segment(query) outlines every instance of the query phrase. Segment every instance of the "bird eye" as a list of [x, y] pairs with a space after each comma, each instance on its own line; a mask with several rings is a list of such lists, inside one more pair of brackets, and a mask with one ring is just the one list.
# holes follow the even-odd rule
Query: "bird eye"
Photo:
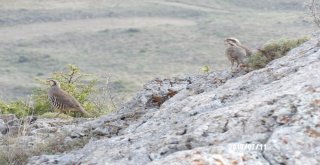
[[50, 80], [49, 82], [50, 86], [52, 86], [56, 83], [54, 81]]

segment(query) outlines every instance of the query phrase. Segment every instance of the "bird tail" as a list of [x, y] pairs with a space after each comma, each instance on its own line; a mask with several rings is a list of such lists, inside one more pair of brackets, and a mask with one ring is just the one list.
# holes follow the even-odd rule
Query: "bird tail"
[[91, 116], [90, 115], [87, 111], [86, 112], [82, 106], [80, 107], [79, 108], [80, 112], [87, 116]]

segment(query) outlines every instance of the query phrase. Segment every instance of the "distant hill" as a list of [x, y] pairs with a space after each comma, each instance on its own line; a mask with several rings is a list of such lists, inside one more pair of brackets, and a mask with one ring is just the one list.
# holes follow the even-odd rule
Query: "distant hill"
[[254, 9], [277, 10], [303, 10], [304, 6], [304, 1], [298, 0], [229, 0], [225, 1], [228, 2], [240, 7], [250, 8]]

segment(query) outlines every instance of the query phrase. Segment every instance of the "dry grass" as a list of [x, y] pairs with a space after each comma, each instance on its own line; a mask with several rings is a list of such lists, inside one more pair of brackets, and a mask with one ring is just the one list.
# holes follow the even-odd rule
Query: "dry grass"
[[87, 138], [82, 138], [78, 140], [74, 140], [74, 143], [64, 144], [64, 141], [66, 136], [64, 135], [56, 135], [54, 139], [51, 139], [40, 144], [37, 144], [33, 146], [20, 146], [19, 143], [19, 138], [18, 137], [14, 138], [10, 137], [10, 142], [14, 144], [8, 144], [1, 148], [0, 155], [0, 164], [3, 165], [22, 165], [27, 163], [28, 159], [28, 158], [44, 154], [53, 154], [62, 153], [68, 151], [69, 151], [83, 147], [90, 140]]
[[[0, 142], [0, 165], [21, 165], [26, 164], [29, 158], [35, 156], [45, 154], [54, 154], [61, 153], [72, 150], [80, 148], [87, 144], [90, 139], [92, 135], [90, 133], [86, 136], [68, 141], [65, 139], [70, 137], [66, 134], [60, 133], [50, 134], [46, 137], [41, 137], [37, 138], [37, 136], [33, 136], [34, 139], [29, 139], [29, 142], [27, 143], [23, 140], [26, 138], [32, 138], [29, 136], [25, 136], [25, 132], [21, 131], [16, 136], [5, 135]], [[26, 124], [24, 127], [28, 127]]]

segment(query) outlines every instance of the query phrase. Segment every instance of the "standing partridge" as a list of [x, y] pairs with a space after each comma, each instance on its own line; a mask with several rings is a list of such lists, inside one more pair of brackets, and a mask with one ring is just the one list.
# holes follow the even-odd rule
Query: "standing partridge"
[[237, 64], [237, 69], [241, 63], [242, 66], [244, 64], [244, 60], [246, 57], [246, 51], [242, 48], [240, 47], [235, 43], [229, 40], [225, 40], [226, 46], [227, 44], [227, 50], [226, 48], [225, 54], [230, 62], [231, 62], [231, 70], [233, 70], [234, 62], [238, 63]]
[[77, 100], [72, 96], [65, 91], [60, 88], [60, 85], [58, 81], [56, 80], [51, 80], [53, 79], [49, 80], [50, 86], [51, 86], [48, 92], [49, 101], [53, 107], [60, 110], [59, 114], [58, 115], [63, 112], [72, 111], [77, 111], [82, 113], [88, 115], [88, 114]]
[[228, 38], [227, 39], [226, 37], [225, 42], [232, 42], [239, 47], [245, 50], [246, 54], [247, 57], [248, 55], [248, 57], [252, 55], [253, 53], [253, 51], [249, 48], [245, 46], [242, 44], [241, 43], [238, 39], [231, 37]]

